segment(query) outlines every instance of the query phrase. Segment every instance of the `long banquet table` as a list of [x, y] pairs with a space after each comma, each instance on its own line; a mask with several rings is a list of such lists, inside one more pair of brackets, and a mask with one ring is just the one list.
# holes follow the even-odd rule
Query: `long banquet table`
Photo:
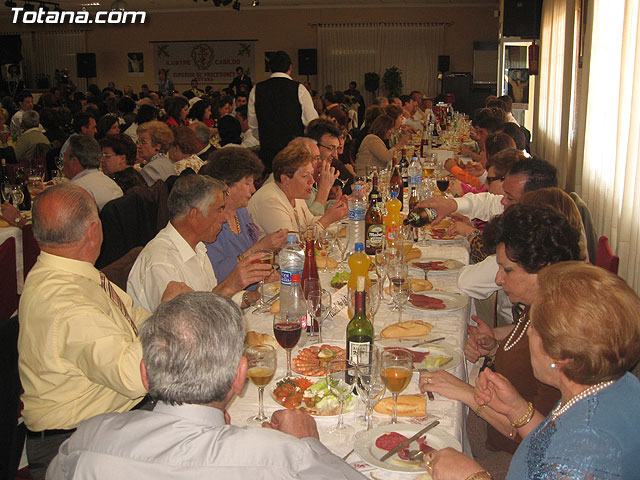
[[[466, 327], [469, 316], [469, 303], [466, 307], [452, 312], [428, 312], [405, 307], [403, 311], [403, 320], [418, 319], [427, 321], [434, 325], [432, 335], [445, 337], [444, 343], [454, 348], [461, 356], [467, 332]], [[436, 394], [434, 401], [427, 401], [427, 417], [421, 419], [399, 418], [399, 422], [428, 423], [434, 415], [440, 422], [438, 428], [455, 437], [461, 444], [465, 446], [464, 422], [466, 410], [461, 402], [446, 399]], [[258, 413], [258, 389], [248, 381], [242, 394], [234, 399], [228, 408], [233, 424], [243, 427], [247, 418]], [[466, 243], [440, 244], [430, 242], [418, 245], [422, 251], [422, 257], [451, 258], [467, 264], [469, 257]], [[345, 456], [354, 446], [354, 436], [337, 439], [327, 432], [337, 421], [337, 417], [325, 418], [316, 418], [321, 441], [338, 456]], [[348, 321], [347, 312], [345, 307], [323, 329], [323, 342], [345, 347], [345, 334]], [[346, 460], [366, 475], [373, 479], [413, 478], [417, 476], [390, 472], [367, 465], [355, 452]], [[277, 370], [274, 379], [265, 389], [264, 402], [266, 416], [283, 407], [276, 403], [270, 393], [275, 384], [275, 380], [284, 376], [286, 367], [285, 351], [279, 347]], [[246, 329], [273, 335], [272, 314], [255, 315], [249, 308], [245, 314]], [[459, 293], [456, 284], [456, 272], [429, 274], [428, 280], [434, 285], [434, 291], [440, 290]], [[387, 295], [375, 317], [374, 328], [377, 335], [385, 326], [397, 321], [398, 313], [389, 309], [390, 300]], [[365, 430], [365, 426], [358, 424], [355, 419], [365, 411], [361, 401], [354, 411], [345, 415], [345, 422], [354, 426], [356, 432]], [[462, 361], [449, 372], [467, 381], [466, 363], [462, 355]], [[404, 394], [418, 393], [418, 373], [416, 372]], [[322, 286], [326, 289], [333, 272], [320, 274]], [[389, 421], [389, 417], [375, 413], [375, 417], [383, 423]], [[340, 291], [333, 293], [334, 301], [345, 293], [346, 286]], [[410, 277], [423, 278], [421, 273], [410, 270]], [[293, 349], [292, 358], [296, 355], [298, 347]]]

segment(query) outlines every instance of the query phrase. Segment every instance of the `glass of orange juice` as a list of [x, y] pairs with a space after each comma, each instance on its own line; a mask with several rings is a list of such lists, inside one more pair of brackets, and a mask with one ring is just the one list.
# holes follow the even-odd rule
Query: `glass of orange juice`
[[393, 424], [397, 423], [397, 406], [398, 394], [404, 391], [411, 381], [413, 369], [412, 356], [409, 350], [402, 348], [391, 348], [383, 350], [381, 358], [381, 377], [387, 389], [392, 393], [393, 399], [393, 406], [391, 422]]

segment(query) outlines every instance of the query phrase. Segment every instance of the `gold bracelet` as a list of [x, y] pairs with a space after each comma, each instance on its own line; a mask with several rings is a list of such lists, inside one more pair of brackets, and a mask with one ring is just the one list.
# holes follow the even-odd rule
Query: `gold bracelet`
[[485, 404], [481, 404], [483, 405], [478, 405], [475, 409], [475, 413], [479, 418], [481, 414], [481, 413], [486, 406]]
[[525, 413], [519, 418], [515, 421], [511, 422], [511, 426], [515, 428], [520, 428], [528, 424], [532, 419], [534, 414], [534, 410], [532, 402], [528, 402], [528, 407]]
[[490, 472], [486, 471], [487, 470], [483, 470], [475, 473], [467, 477], [465, 480], [492, 480], [492, 476], [491, 476]]

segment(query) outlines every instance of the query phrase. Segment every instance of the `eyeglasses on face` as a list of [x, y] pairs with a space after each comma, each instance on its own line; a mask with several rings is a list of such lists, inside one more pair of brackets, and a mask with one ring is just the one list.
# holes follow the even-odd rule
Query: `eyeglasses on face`
[[505, 177], [506, 176], [495, 176], [491, 177], [487, 177], [487, 183], [490, 184], [494, 181], [504, 181]]
[[332, 153], [336, 152], [338, 148], [338, 146], [329, 146], [318, 143], [318, 146], [326, 149]]

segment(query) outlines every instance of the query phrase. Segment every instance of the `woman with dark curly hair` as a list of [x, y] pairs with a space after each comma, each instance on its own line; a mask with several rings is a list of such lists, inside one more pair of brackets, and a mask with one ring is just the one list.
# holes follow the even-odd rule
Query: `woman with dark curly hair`
[[[546, 206], [532, 205], [513, 205], [501, 215], [491, 220], [487, 225], [484, 232], [485, 245], [496, 252], [499, 269], [495, 281], [502, 288], [514, 305], [518, 304], [525, 308], [514, 307], [514, 325], [492, 329], [478, 319], [478, 327], [470, 327], [465, 352], [467, 359], [475, 362], [481, 355], [488, 358], [493, 369], [507, 378], [527, 401], [531, 402], [538, 411], [546, 415], [561, 396], [558, 390], [542, 383], [534, 377], [529, 355], [529, 341], [526, 333], [530, 322], [529, 310], [538, 293], [537, 274], [543, 267], [560, 262], [580, 259], [580, 234], [563, 215]], [[513, 453], [520, 442], [517, 431], [505, 417], [491, 410], [484, 410], [476, 403], [472, 386], [443, 371], [421, 374], [420, 385], [422, 391], [432, 391], [463, 402], [489, 423], [487, 430], [487, 448]]]
[[[263, 249], [272, 251], [280, 249], [286, 241], [287, 229], [281, 229], [263, 237], [262, 231], [254, 222], [246, 207], [255, 190], [254, 181], [261, 177], [264, 168], [262, 163], [258, 157], [248, 149], [237, 147], [227, 147], [215, 151], [210, 155], [209, 160], [200, 170], [200, 174], [207, 175], [224, 182], [227, 186], [227, 194], [223, 213], [226, 219], [220, 232], [213, 243], [206, 244], [208, 254], [219, 282], [223, 281], [235, 267], [239, 259]], [[257, 283], [246, 289], [255, 290]]]
[[99, 141], [101, 139], [108, 135], [114, 135], [120, 133], [120, 126], [118, 117], [114, 114], [106, 114], [97, 121], [95, 139]]
[[211, 128], [214, 123], [212, 117], [212, 105], [210, 101], [206, 99], [202, 99], [193, 104], [186, 118], [193, 122], [197, 121], [201, 121]]
[[120, 187], [125, 194], [133, 186], [146, 186], [146, 183], [141, 174], [133, 168], [136, 160], [137, 152], [137, 148], [135, 144], [129, 136], [125, 134], [117, 134], [115, 135], [108, 135], [100, 140], [99, 143], [102, 151], [101, 166], [103, 173], [113, 179]]
[[171, 127], [184, 126], [188, 126], [187, 117], [189, 110], [189, 103], [187, 99], [180, 96], [168, 98], [166, 110], [168, 117], [165, 123]]

